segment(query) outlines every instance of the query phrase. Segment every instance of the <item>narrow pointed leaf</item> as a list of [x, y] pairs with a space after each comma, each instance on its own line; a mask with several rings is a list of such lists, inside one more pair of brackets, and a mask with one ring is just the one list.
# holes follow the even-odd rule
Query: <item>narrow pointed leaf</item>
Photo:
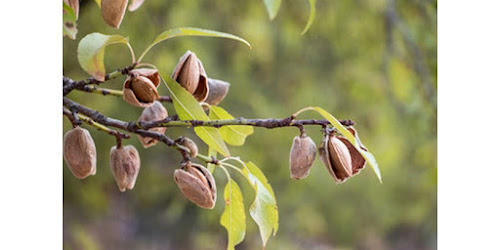
[[309, 0], [310, 9], [310, 13], [308, 21], [305, 28], [304, 29], [301, 34], [303, 34], [302, 35], [306, 33], [312, 24], [314, 20], [316, 11], [315, 4], [316, 4], [316, 0]]
[[[166, 86], [170, 93], [174, 104], [174, 107], [180, 120], [198, 120], [205, 121], [209, 120], [203, 109], [192, 95], [178, 83], [162, 72], [162, 77], [166, 84]], [[230, 154], [228, 149], [220, 133], [216, 128], [212, 127], [199, 126], [194, 128], [195, 133], [210, 147], [212, 147], [224, 156], [229, 156]]]
[[182, 27], [178, 28], [175, 28], [167, 30], [160, 34], [155, 39], [142, 54], [137, 61], [141, 61], [143, 57], [147, 54], [152, 47], [161, 42], [167, 40], [171, 38], [183, 36], [196, 36], [213, 37], [226, 38], [231, 39], [242, 42], [251, 48], [251, 45], [244, 39], [234, 35], [222, 32], [191, 27]]
[[220, 219], [220, 224], [225, 227], [228, 233], [228, 241], [227, 250], [233, 250], [236, 245], [243, 241], [245, 236], [246, 226], [245, 222], [246, 218], [245, 215], [243, 199], [241, 191], [235, 180], [229, 179], [224, 191], [225, 209]]
[[86, 36], [80, 41], [78, 46], [77, 53], [78, 60], [82, 68], [88, 73], [96, 79], [100, 81], [104, 81], [105, 76], [104, 55], [106, 46], [119, 43], [128, 44], [128, 38], [123, 37], [119, 35], [106, 35], [99, 33], [91, 33]]
[[[223, 126], [219, 128], [220, 134], [221, 132], [222, 137], [228, 144], [236, 146], [240, 146], [244, 144], [246, 137], [253, 133], [253, 126], [229, 126]], [[225, 120], [234, 119], [234, 117], [227, 112], [227, 111], [220, 107], [216, 106], [210, 106], [210, 110], [209, 117], [212, 120]]]
[[153, 43], [153, 45], [171, 38], [182, 36], [198, 36], [215, 37], [226, 38], [236, 40], [246, 44], [247, 46], [251, 48], [251, 45], [244, 39], [234, 35], [222, 32], [191, 27], [182, 27], [170, 29], [164, 32], [157, 36]]
[[100, 9], [101, 5], [101, 0], [95, 0], [95, 1], [99, 7]]
[[272, 20], [275, 18], [280, 8], [281, 2], [281, 0], [263, 0], [265, 6], [268, 13], [269, 18]]
[[252, 218], [258, 225], [263, 244], [264, 248], [271, 234], [275, 235], [278, 229], [278, 209], [274, 193], [265, 176], [257, 166], [251, 162], [246, 162], [243, 172], [254, 189], [255, 193], [255, 199], [250, 208], [250, 214]]
[[311, 107], [331, 123], [341, 134], [345, 136], [350, 143], [357, 149], [370, 165], [375, 173], [380, 182], [382, 183], [382, 179], [380, 171], [377, 163], [374, 156], [369, 152], [365, 151], [360, 148], [361, 142], [356, 139], [335, 117], [323, 109], [319, 107]]

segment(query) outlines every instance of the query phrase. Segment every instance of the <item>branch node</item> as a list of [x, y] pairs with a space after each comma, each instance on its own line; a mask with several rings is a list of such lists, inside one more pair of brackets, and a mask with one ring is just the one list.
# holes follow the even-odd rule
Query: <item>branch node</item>
[[211, 163], [217, 165], [219, 165], [219, 161], [215, 156], [211, 156]]

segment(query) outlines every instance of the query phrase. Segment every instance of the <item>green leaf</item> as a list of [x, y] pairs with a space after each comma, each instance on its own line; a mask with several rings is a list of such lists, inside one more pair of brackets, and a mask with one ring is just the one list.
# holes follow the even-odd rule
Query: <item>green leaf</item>
[[247, 46], [251, 48], [251, 45], [244, 39], [234, 35], [226, 33], [210, 30], [191, 27], [181, 27], [179, 28], [175, 28], [167, 30], [157, 36], [150, 46], [143, 52], [138, 61], [141, 61], [148, 51], [155, 45], [163, 41], [167, 40], [171, 38], [183, 36], [196, 36], [215, 37], [226, 38], [236, 40], [246, 44]]
[[349, 142], [358, 150], [370, 165], [375, 173], [380, 182], [382, 183], [382, 179], [380, 171], [377, 163], [374, 156], [369, 152], [365, 151], [360, 148], [361, 142], [354, 137], [335, 117], [323, 109], [319, 107], [311, 107], [331, 123], [340, 133], [346, 137]]
[[[213, 156], [217, 158], [217, 152], [214, 148], [209, 146], [208, 149], [208, 157], [212, 157]], [[216, 164], [215, 166], [215, 164], [207, 163], [207, 169], [212, 173], [214, 172]]]
[[220, 224], [225, 227], [228, 233], [228, 242], [227, 249], [234, 249], [234, 246], [242, 242], [245, 236], [246, 227], [244, 206], [242, 194], [240, 189], [235, 180], [229, 179], [225, 187], [224, 193], [225, 205], [225, 209], [220, 219]]
[[[253, 126], [234, 126], [230, 125], [228, 126], [223, 126], [219, 128], [220, 134], [221, 132], [222, 137], [228, 144], [236, 146], [240, 146], [244, 144], [246, 137], [253, 133]], [[235, 118], [227, 112], [227, 111], [220, 107], [216, 106], [210, 106], [210, 110], [209, 117], [212, 120], [228, 120]]]
[[302, 32], [302, 35], [306, 33], [312, 24], [314, 20], [316, 11], [315, 4], [316, 4], [316, 0], [309, 0], [310, 9], [310, 13], [308, 21], [306, 26]]
[[281, 2], [281, 0], [263, 0], [264, 3], [270, 19], [273, 20], [276, 16], [280, 8]]
[[119, 43], [128, 44], [128, 38], [123, 37], [119, 35], [106, 35], [99, 33], [91, 33], [86, 36], [80, 41], [78, 46], [77, 53], [78, 60], [82, 68], [96, 79], [100, 81], [105, 81], [105, 76], [104, 55], [106, 46]]
[[63, 36], [66, 36], [73, 40], [76, 39], [76, 35], [78, 31], [77, 29], [76, 22], [77, 18], [74, 10], [68, 5], [64, 2], [63, 3]]
[[244, 173], [256, 193], [254, 201], [250, 207], [250, 214], [252, 218], [257, 224], [259, 228], [261, 237], [264, 248], [271, 234], [275, 235], [278, 229], [278, 209], [274, 193], [265, 176], [257, 166], [251, 162], [247, 162], [242, 172]]
[[[209, 119], [205, 112], [194, 97], [178, 83], [168, 76], [164, 75], [162, 71], [162, 76], [171, 95], [177, 114], [181, 120], [195, 120], [208, 121]], [[212, 147], [218, 152], [227, 157], [230, 155], [229, 151], [223, 140], [221, 135], [216, 128], [212, 127], [199, 126], [194, 128], [195, 133], [210, 147]]]

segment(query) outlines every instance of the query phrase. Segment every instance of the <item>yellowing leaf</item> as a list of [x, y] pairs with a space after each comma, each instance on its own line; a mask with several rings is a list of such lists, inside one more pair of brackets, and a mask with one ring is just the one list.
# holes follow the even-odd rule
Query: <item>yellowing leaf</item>
[[228, 241], [227, 250], [234, 249], [234, 246], [242, 242], [245, 236], [246, 227], [244, 206], [242, 194], [240, 189], [235, 180], [229, 179], [224, 191], [225, 206], [225, 210], [221, 216], [220, 221], [221, 225], [225, 227], [228, 233]]
[[[193, 120], [208, 121], [209, 119], [202, 108], [193, 96], [178, 83], [168, 76], [162, 73], [162, 76], [171, 95], [177, 114], [181, 120]], [[220, 133], [216, 128], [212, 127], [199, 126], [194, 128], [195, 133], [210, 147], [212, 147], [218, 152], [224, 156], [229, 156], [230, 154], [228, 149], [224, 142]]]
[[[222, 137], [228, 144], [232, 145], [239, 146], [243, 145], [247, 136], [253, 134], [253, 126], [248, 126], [238, 125], [236, 126], [231, 125], [227, 126], [223, 126], [219, 128], [220, 134], [221, 132]], [[210, 106], [210, 110], [209, 117], [212, 120], [228, 120], [235, 118], [227, 112], [227, 111], [220, 107], [216, 106]]]
[[88, 73], [96, 79], [100, 81], [105, 81], [105, 76], [104, 55], [106, 46], [119, 43], [128, 44], [128, 38], [123, 37], [119, 35], [106, 35], [99, 33], [91, 33], [86, 36], [80, 41], [78, 46], [77, 53], [78, 60], [82, 68]]
[[257, 166], [251, 162], [247, 162], [242, 172], [244, 173], [256, 193], [254, 201], [250, 207], [250, 214], [252, 218], [258, 225], [263, 244], [264, 248], [271, 234], [275, 235], [278, 229], [278, 209], [273, 191], [265, 176]]

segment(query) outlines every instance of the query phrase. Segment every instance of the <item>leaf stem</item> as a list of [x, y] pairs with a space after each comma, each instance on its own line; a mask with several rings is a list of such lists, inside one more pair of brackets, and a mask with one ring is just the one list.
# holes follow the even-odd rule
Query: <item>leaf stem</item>
[[133, 49], [131, 45], [129, 45], [131, 44], [127, 42], [127, 44], [126, 42], [128, 48], [129, 48], [131, 54], [132, 60], [132, 64], [135, 64], [136, 63], [135, 58], [135, 54]]

